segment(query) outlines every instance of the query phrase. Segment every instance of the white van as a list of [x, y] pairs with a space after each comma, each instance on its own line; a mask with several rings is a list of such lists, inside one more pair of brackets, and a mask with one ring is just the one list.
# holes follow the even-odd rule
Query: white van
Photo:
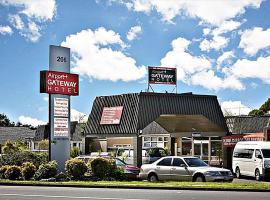
[[270, 177], [270, 142], [256, 141], [245, 141], [241, 142], [238, 142], [235, 147], [233, 153], [233, 159], [232, 163], [233, 171], [236, 175], [237, 178], [240, 178], [242, 175], [247, 176], [251, 176], [256, 178], [256, 180], [260, 180], [261, 178]]

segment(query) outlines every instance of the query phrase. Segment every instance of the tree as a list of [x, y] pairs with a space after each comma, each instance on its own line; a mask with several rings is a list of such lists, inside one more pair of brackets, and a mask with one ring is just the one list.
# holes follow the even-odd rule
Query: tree
[[268, 98], [268, 100], [262, 105], [261, 106], [259, 109], [255, 109], [249, 112], [249, 115], [254, 116], [258, 116], [266, 114], [270, 111], [270, 98]]
[[7, 116], [3, 113], [4, 114], [0, 114], [0, 126], [3, 126], [1, 127], [6, 126], [4, 127], [8, 126], [12, 126], [10, 125], [12, 124]]

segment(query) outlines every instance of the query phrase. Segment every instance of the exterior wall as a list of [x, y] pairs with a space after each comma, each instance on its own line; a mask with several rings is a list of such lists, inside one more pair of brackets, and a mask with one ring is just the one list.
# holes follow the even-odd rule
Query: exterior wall
[[125, 149], [125, 147], [129, 148], [133, 148], [133, 138], [131, 137], [114, 137], [110, 138], [107, 138], [107, 147], [111, 149], [114, 148], [124, 147]]

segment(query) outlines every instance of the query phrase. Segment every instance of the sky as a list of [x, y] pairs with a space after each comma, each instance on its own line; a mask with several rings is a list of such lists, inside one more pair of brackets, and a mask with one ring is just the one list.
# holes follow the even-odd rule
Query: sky
[[[196, 94], [216, 95], [223, 110], [235, 115], [246, 114], [251, 110], [260, 107], [269, 97], [270, 89], [270, 0], [89, 0], [0, 0], [0, 113], [5, 113], [12, 121], [35, 125], [47, 123], [48, 119], [48, 95], [39, 93], [39, 74], [41, 70], [48, 70], [49, 55], [49, 45], [60, 45], [71, 49], [71, 72], [79, 74], [80, 78], [80, 95], [76, 97], [71, 97], [72, 121], [89, 115], [95, 97], [99, 96], [147, 91], [147, 66], [177, 67], [177, 93], [192, 92]], [[152, 85], [155, 92], [170, 92], [174, 91], [174, 86]]]

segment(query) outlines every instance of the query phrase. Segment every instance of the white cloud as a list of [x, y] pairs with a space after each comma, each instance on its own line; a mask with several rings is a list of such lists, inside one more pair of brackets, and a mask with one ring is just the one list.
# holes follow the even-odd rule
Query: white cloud
[[239, 44], [239, 48], [242, 48], [246, 54], [251, 55], [251, 56], [256, 55], [257, 52], [262, 49], [269, 48], [270, 46], [270, 39], [269, 41], [270, 35], [270, 28], [264, 31], [263, 28], [259, 27], [254, 27], [253, 29], [249, 29], [244, 31], [241, 35], [241, 39]]
[[242, 103], [241, 101], [225, 101], [221, 103], [221, 107], [224, 114], [235, 115], [247, 115], [251, 110], [252, 109]]
[[89, 116], [84, 113], [80, 112], [75, 109], [71, 109], [71, 121], [88, 122], [87, 121], [88, 117]]
[[49, 21], [52, 21], [56, 13], [56, 4], [55, 0], [46, 0], [41, 1], [33, 0], [0, 0], [0, 5], [12, 7], [10, 10], [11, 14], [6, 17], [14, 28], [18, 30], [19, 34], [25, 37], [29, 41], [33, 42], [37, 42], [41, 36], [41, 28], [43, 24]]
[[39, 125], [43, 125], [48, 123], [37, 119], [26, 116], [20, 116], [19, 118], [19, 122], [25, 125], [30, 125], [36, 127]]
[[170, 22], [177, 16], [181, 15], [185, 15], [194, 18], [198, 18], [207, 23], [217, 26], [221, 25], [225, 21], [232, 19], [241, 14], [243, 14], [248, 7], [259, 8], [262, 0], [247, 0], [243, 1], [235, 0], [215, 0], [211, 1], [207, 0], [198, 0], [194, 1], [188, 0], [162, 0], [164, 1], [156, 0], [130, 0], [128, 1], [124, 1], [128, 8], [138, 12], [142, 12], [149, 13], [154, 10], [161, 14], [163, 20]]
[[211, 90], [230, 89], [237, 90], [241, 90], [245, 89], [245, 88], [241, 82], [233, 76], [227, 77], [223, 79], [215, 75], [214, 71], [210, 70], [206, 71], [203, 71], [195, 74], [191, 77], [191, 81], [192, 85], [198, 85]]
[[226, 47], [229, 41], [229, 39], [222, 36], [216, 35], [215, 35], [212, 40], [210, 40], [204, 39], [200, 44], [200, 49], [203, 51], [210, 51], [211, 49], [220, 50], [222, 48]]
[[[90, 29], [82, 31], [72, 35], [67, 36], [65, 41], [60, 45], [72, 48], [71, 49], [74, 61], [74, 65], [73, 72], [88, 76], [90, 80], [91, 79], [118, 81], [119, 80], [128, 81], [137, 80], [145, 76], [146, 72], [145, 66], [137, 66], [136, 61], [132, 58], [125, 55], [121, 50], [116, 50], [118, 46], [121, 48], [126, 47], [124, 43], [121, 39], [119, 34], [111, 30], [107, 30], [101, 26], [100, 28], [94, 31]], [[113, 49], [110, 47], [112, 46], [116, 47]]]
[[241, 59], [240, 59], [230, 67], [226, 68], [224, 68], [224, 72], [227, 74], [230, 74], [240, 79], [251, 78], [255, 78], [259, 79], [265, 83], [270, 84], [270, 56], [266, 57], [260, 57], [256, 60], [252, 61], [253, 60]]
[[244, 87], [238, 79], [233, 76], [227, 76], [223, 78], [217, 76], [213, 70], [212, 71], [212, 66], [210, 61], [206, 58], [202, 56], [195, 56], [191, 55], [188, 51], [188, 46], [192, 43], [184, 38], [178, 38], [173, 40], [171, 44], [173, 49], [167, 53], [164, 58], [161, 59], [161, 65], [166, 67], [177, 67], [177, 78], [185, 83], [194, 85], [198, 85], [211, 90], [217, 90], [229, 88], [231, 89], [240, 90], [244, 89]]
[[214, 29], [213, 31], [212, 29], [212, 35], [218, 35], [232, 31], [240, 27], [241, 23], [236, 21], [230, 20], [228, 21], [224, 21], [219, 27]]
[[14, 32], [12, 31], [11, 27], [7, 26], [0, 26], [0, 34], [4, 35], [8, 35], [6, 34], [10, 35]]
[[10, 22], [16, 29], [20, 30], [24, 29], [25, 26], [24, 23], [19, 15], [9, 15], [9, 17], [8, 17]]
[[0, 4], [8, 6], [12, 6], [16, 7], [20, 9], [19, 13], [22, 14], [24, 14], [30, 18], [35, 18], [41, 21], [52, 20], [53, 17], [56, 11], [56, 4], [55, 0], [49, 0], [43, 1], [45, 0], [40, 1], [34, 0], [0, 0]]
[[224, 52], [221, 56], [218, 57], [217, 62], [217, 67], [219, 68], [223, 65], [228, 65], [232, 64], [232, 58], [236, 57], [234, 56], [234, 52], [232, 51], [226, 51], [228, 52]]
[[137, 35], [142, 33], [142, 29], [141, 26], [134, 26], [133, 28], [132, 26], [127, 34], [127, 38], [130, 42], [131, 41], [137, 38], [139, 36]]
[[166, 67], [177, 67], [177, 76], [178, 80], [182, 80], [182, 81], [186, 82], [189, 76], [197, 72], [203, 71], [204, 70], [211, 69], [211, 64], [209, 60], [202, 56], [194, 56], [187, 52], [188, 46], [190, 45], [190, 41], [185, 39], [186, 38], [178, 38], [174, 40], [173, 40], [171, 44], [172, 46], [172, 50], [168, 52], [167, 53], [164, 58], [161, 59], [161, 65]]

